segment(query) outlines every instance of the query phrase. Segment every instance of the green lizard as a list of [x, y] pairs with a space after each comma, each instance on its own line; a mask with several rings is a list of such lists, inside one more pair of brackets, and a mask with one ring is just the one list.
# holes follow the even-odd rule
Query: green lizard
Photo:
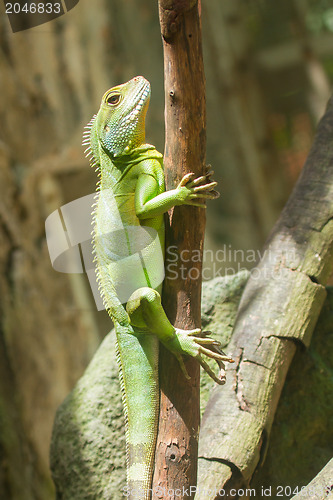
[[[171, 325], [161, 305], [161, 283], [163, 278], [164, 232], [164, 213], [174, 206], [183, 204], [205, 207], [203, 200], [216, 198], [218, 194], [214, 189], [217, 183], [210, 181], [210, 174], [196, 178], [192, 173], [185, 175], [177, 187], [170, 191], [165, 190], [162, 155], [152, 146], [145, 143], [145, 119], [150, 97], [150, 83], [140, 76], [122, 85], [117, 86], [107, 91], [103, 97], [99, 111], [87, 125], [83, 141], [92, 166], [98, 171], [100, 177], [94, 219], [93, 237], [97, 279], [105, 307], [114, 323], [117, 337], [117, 351], [126, 427], [127, 481], [131, 499], [150, 499], [149, 489], [151, 484], [158, 422], [159, 399], [158, 364], [158, 342], [160, 341], [177, 356], [185, 376], [188, 377], [181, 355], [192, 355], [218, 384], [223, 384], [225, 380], [223, 361], [233, 361], [220, 350], [220, 344], [199, 329], [184, 331]], [[205, 356], [215, 359], [219, 366], [219, 376], [215, 375], [203, 358]]]

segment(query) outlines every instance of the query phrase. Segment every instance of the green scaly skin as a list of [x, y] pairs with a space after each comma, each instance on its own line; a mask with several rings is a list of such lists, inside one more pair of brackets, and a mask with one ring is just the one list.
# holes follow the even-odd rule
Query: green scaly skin
[[[193, 174], [186, 174], [175, 190], [165, 191], [162, 155], [152, 146], [145, 143], [145, 119], [150, 97], [150, 83], [142, 77], [137, 77], [124, 84], [110, 89], [103, 97], [99, 111], [87, 126], [83, 142], [87, 147], [86, 151], [92, 165], [99, 173], [98, 197], [94, 214], [94, 248], [98, 282], [105, 306], [115, 325], [117, 338], [118, 358], [126, 426], [127, 474], [128, 489], [132, 492], [128, 498], [148, 500], [152, 478], [159, 412], [158, 345], [159, 340], [178, 357], [185, 377], [189, 377], [184, 366], [182, 355], [194, 356], [214, 380], [221, 385], [225, 382], [224, 361], [233, 361], [220, 350], [220, 344], [199, 329], [186, 331], [175, 328], [169, 322], [161, 305], [161, 284], [153, 288], [154, 276], [158, 276], [163, 269], [164, 251], [164, 231], [163, 214], [175, 205], [193, 205], [205, 208], [204, 199], [214, 199], [219, 195], [214, 189], [217, 184], [209, 179], [212, 172], [195, 179]], [[215, 375], [204, 360], [204, 355], [215, 359], [219, 366], [219, 376]], [[130, 290], [129, 296], [121, 299], [119, 295], [124, 287]]]

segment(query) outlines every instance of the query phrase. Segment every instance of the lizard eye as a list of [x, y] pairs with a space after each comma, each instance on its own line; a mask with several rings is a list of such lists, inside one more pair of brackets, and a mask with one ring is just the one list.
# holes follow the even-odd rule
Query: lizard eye
[[120, 99], [120, 94], [111, 94], [106, 98], [106, 102], [110, 105], [115, 105], [119, 103]]

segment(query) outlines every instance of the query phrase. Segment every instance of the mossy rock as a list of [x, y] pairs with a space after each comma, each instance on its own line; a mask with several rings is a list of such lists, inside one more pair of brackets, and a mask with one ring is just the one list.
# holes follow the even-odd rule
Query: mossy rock
[[[57, 500], [87, 500], [120, 498], [125, 482], [125, 450], [124, 423], [115, 354], [115, 335], [111, 331], [99, 348], [84, 375], [58, 410], [54, 428], [51, 452], [51, 466], [57, 493]], [[328, 289], [328, 296], [308, 350], [300, 348], [297, 352], [288, 375], [274, 422], [265, 464], [254, 477], [253, 484], [259, 494], [261, 487], [272, 487], [272, 499], [277, 486], [290, 487], [292, 491], [308, 483], [328, 461], [332, 453], [329, 443], [333, 443], [332, 405], [330, 396], [332, 392], [333, 310], [333, 289]], [[226, 346], [229, 342], [241, 294], [248, 277], [247, 272], [224, 278], [218, 278], [203, 284], [202, 321], [204, 329], [209, 330]], [[201, 384], [202, 410], [208, 400], [210, 391], [215, 384], [203, 373]]]
[[[51, 469], [57, 492], [57, 500], [87, 500], [120, 498], [122, 489], [125, 485], [125, 441], [121, 397], [115, 353], [115, 332], [110, 332], [102, 343], [82, 378], [60, 407], [56, 415], [51, 448]], [[225, 345], [229, 341], [241, 292], [248, 277], [248, 272], [243, 272], [234, 276], [218, 278], [203, 284], [203, 298], [202, 303], [203, 325], [206, 329], [213, 330], [216, 337]], [[210, 388], [215, 384], [208, 377], [202, 376], [202, 400], [207, 402]]]

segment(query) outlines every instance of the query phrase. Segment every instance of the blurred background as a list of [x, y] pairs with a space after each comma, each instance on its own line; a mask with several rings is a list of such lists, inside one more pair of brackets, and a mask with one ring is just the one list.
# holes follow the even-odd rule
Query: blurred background
[[[46, 244], [44, 224], [47, 216], [61, 205], [95, 191], [96, 175], [84, 157], [81, 142], [83, 127], [98, 109], [101, 97], [107, 89], [140, 74], [150, 80], [152, 87], [151, 105], [147, 119], [147, 141], [164, 151], [164, 121], [163, 58], [156, 1], [139, 0], [81, 0], [76, 7], [60, 18], [32, 29], [13, 34], [1, 3], [0, 43], [0, 267], [1, 319], [0, 342], [0, 499], [49, 500], [54, 496], [48, 463], [49, 443], [55, 410], [81, 375], [99, 344], [111, 327], [105, 312], [97, 313], [85, 275], [56, 273], [52, 268]], [[217, 268], [208, 257], [206, 278], [255, 266], [254, 252], [259, 252], [291, 191], [309, 151], [317, 123], [324, 111], [333, 78], [333, 0], [202, 0], [203, 43], [207, 86], [207, 163], [212, 163], [222, 196], [208, 207], [206, 248], [214, 254], [222, 250]]]

